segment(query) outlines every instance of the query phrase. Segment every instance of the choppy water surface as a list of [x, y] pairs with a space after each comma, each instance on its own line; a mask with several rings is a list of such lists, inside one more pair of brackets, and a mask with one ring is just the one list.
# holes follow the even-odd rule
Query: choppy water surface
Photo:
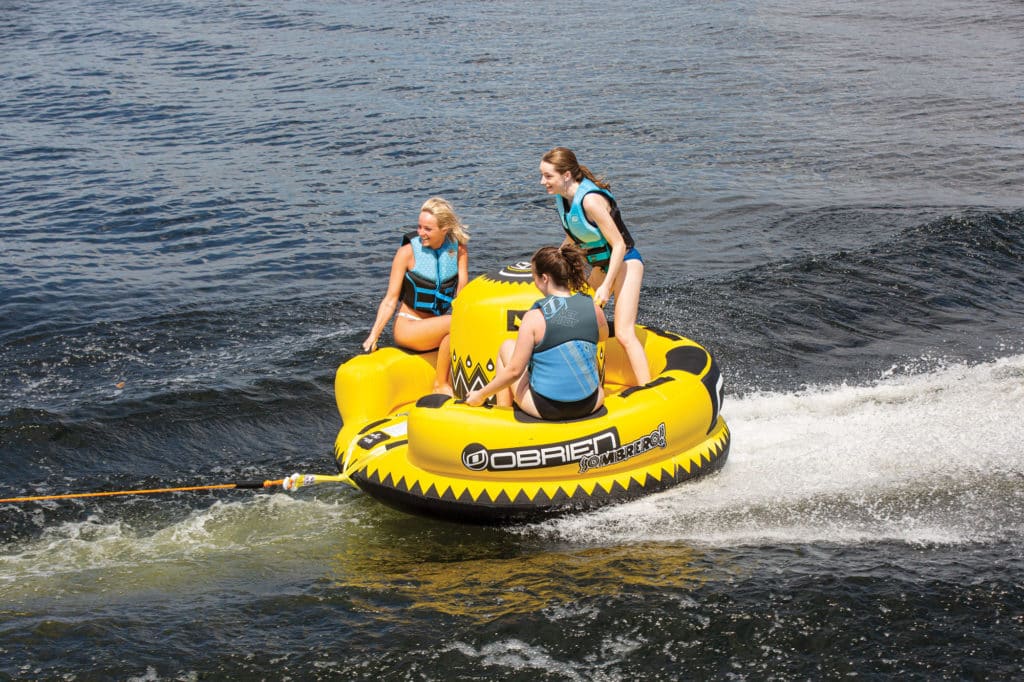
[[469, 528], [400, 515], [347, 488], [320, 487], [293, 494], [220, 490], [0, 505], [0, 672], [4, 679], [836, 679], [1008, 679], [1024, 675], [1024, 426], [1024, 118], [1024, 6], [1008, 0], [960, 3], [604, 3], [552, 8], [514, 0], [486, 3], [195, 3], [64, 1], [0, 4], [0, 240], [0, 497], [199, 485], [329, 470], [338, 422], [331, 389], [335, 366], [356, 353], [375, 313], [396, 241], [427, 195], [450, 198], [471, 226], [471, 273], [478, 274], [561, 238], [538, 177], [539, 155], [561, 143], [610, 180], [648, 263], [640, 320], [687, 334], [715, 352], [727, 379], [726, 416], [735, 438], [728, 465], [717, 476], [633, 503], [517, 529]]

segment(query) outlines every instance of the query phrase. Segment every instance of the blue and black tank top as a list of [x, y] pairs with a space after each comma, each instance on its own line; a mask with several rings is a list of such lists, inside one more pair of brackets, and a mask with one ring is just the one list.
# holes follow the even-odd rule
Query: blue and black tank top
[[545, 333], [540, 343], [535, 346], [530, 362], [530, 382], [531, 390], [549, 399], [564, 402], [578, 401], [593, 394], [601, 383], [597, 354], [600, 332], [592, 298], [582, 292], [567, 297], [551, 295], [535, 303], [531, 309], [539, 308], [545, 319]]
[[602, 234], [598, 226], [586, 216], [582, 203], [585, 196], [595, 192], [605, 197], [610, 203], [610, 213], [623, 238], [627, 250], [634, 247], [635, 243], [624, 223], [616, 202], [611, 192], [600, 187], [588, 178], [584, 178], [580, 183], [571, 203], [560, 195], [556, 195], [556, 205], [564, 232], [585, 252], [588, 263], [606, 269], [611, 255], [611, 247]]

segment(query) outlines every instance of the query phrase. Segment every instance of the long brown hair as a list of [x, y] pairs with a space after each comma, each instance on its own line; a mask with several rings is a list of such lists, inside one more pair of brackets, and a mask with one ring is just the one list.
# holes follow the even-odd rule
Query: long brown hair
[[585, 289], [587, 285], [587, 265], [584, 252], [573, 244], [567, 244], [560, 247], [549, 246], [538, 249], [531, 258], [531, 265], [534, 273], [538, 275], [546, 274], [560, 287], [568, 288], [570, 291], [577, 292]]
[[610, 189], [610, 184], [602, 178], [598, 178], [585, 166], [579, 163], [573, 151], [564, 147], [554, 147], [542, 156], [542, 161], [551, 164], [559, 174], [569, 171], [574, 181], [578, 182], [586, 177], [603, 189]]

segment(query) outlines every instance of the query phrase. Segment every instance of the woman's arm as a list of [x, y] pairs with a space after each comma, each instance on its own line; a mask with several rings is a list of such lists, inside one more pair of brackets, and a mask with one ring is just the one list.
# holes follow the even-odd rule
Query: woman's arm
[[456, 294], [460, 293], [461, 291], [468, 282], [469, 277], [468, 272], [468, 250], [465, 245], [460, 244], [458, 248], [457, 267], [458, 265], [458, 281]]
[[411, 265], [409, 260], [413, 257], [411, 245], [406, 244], [399, 248], [393, 259], [391, 271], [385, 296], [379, 305], [376, 318], [369, 334], [362, 344], [364, 351], [368, 352], [376, 348], [377, 341], [385, 326], [394, 315], [398, 307], [402, 284], [406, 273]]
[[544, 318], [539, 310], [531, 310], [525, 315], [521, 324], [511, 356], [506, 362], [500, 363], [493, 379], [485, 386], [469, 393], [464, 402], [472, 407], [482, 405], [487, 398], [514, 384], [523, 374], [527, 368], [537, 341], [543, 337]]
[[604, 306], [610, 297], [612, 288], [624, 261], [624, 257], [627, 251], [625, 242], [610, 212], [610, 204], [604, 196], [596, 192], [592, 192], [584, 197], [582, 204], [587, 218], [593, 221], [598, 227], [611, 248], [611, 252], [605, 277], [595, 292], [594, 299], [599, 306]]
[[609, 326], [605, 315], [602, 308], [595, 302], [595, 314], [596, 314], [599, 332], [599, 342], [604, 342], [608, 339], [609, 331]]

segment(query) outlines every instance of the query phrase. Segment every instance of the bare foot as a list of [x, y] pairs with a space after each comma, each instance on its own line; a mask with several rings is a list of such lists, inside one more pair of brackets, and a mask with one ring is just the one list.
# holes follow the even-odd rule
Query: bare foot
[[449, 396], [454, 397], [454, 392], [452, 386], [448, 384], [443, 384], [445, 385], [435, 383], [433, 389], [433, 393], [438, 394], [443, 394]]

